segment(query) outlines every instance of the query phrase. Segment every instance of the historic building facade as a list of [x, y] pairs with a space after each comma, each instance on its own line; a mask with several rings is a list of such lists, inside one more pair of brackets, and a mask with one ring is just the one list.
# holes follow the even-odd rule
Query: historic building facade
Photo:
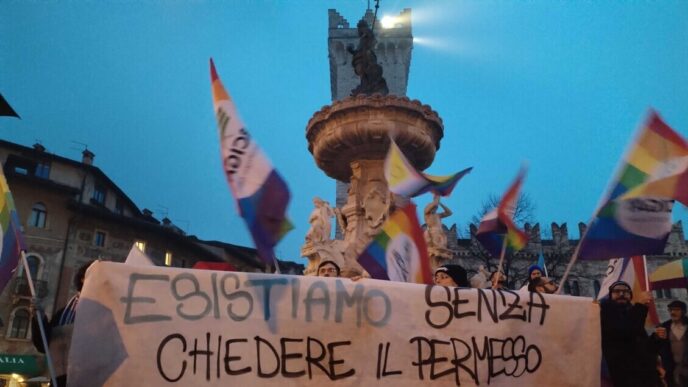
[[[165, 217], [158, 221], [148, 209], [141, 210], [106, 174], [93, 164], [95, 155], [87, 150], [83, 150], [83, 160], [77, 161], [51, 154], [40, 144], [28, 147], [0, 140], [0, 162], [14, 198], [27, 246], [27, 258], [31, 277], [36, 286], [37, 298], [48, 316], [65, 304], [75, 291], [72, 278], [77, 269], [86, 262], [97, 259], [124, 262], [134, 242], [158, 265], [181, 267], [192, 267], [197, 261], [228, 262], [239, 271], [256, 272], [265, 270], [254, 249], [216, 241], [203, 241], [187, 234]], [[37, 355], [30, 341], [31, 298], [24, 270], [20, 268], [0, 296], [0, 360], [7, 356], [14, 356], [13, 361], [33, 364], [42, 363], [42, 357]], [[14, 363], [4, 367], [0, 361], [0, 375], [19, 370], [29, 376], [41, 370], [20, 369]], [[294, 268], [285, 263], [281, 266], [284, 272], [300, 272], [304, 266]]]

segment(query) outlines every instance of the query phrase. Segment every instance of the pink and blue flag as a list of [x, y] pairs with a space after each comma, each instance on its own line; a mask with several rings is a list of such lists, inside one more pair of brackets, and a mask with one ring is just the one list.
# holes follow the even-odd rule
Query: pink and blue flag
[[270, 161], [258, 146], [246, 129], [230, 96], [225, 89], [217, 74], [212, 58], [210, 64], [213, 100], [220, 138], [222, 164], [230, 188], [237, 202], [239, 212], [249, 229], [261, 259], [267, 263], [274, 263], [274, 248], [281, 238], [293, 227], [287, 218], [286, 214], [290, 193], [286, 183], [273, 167]]
[[500, 257], [503, 247], [508, 251], [514, 252], [524, 248], [527, 244], [529, 238], [526, 232], [518, 228], [512, 219], [514, 215], [520, 192], [526, 173], [526, 169], [522, 168], [514, 181], [505, 193], [497, 207], [486, 214], [481, 220], [476, 236], [478, 240], [489, 253], [494, 257]]
[[0, 293], [9, 282], [16, 267], [22, 251], [26, 249], [24, 240], [20, 229], [20, 225], [13, 199], [4, 175], [0, 167], [0, 237], [2, 241], [0, 248]]

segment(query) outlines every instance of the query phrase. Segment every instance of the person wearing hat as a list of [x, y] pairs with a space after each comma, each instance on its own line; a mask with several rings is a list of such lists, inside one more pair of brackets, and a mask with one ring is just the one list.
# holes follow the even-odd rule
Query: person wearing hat
[[317, 270], [317, 276], [322, 277], [339, 277], [341, 272], [340, 268], [334, 261], [328, 260], [324, 260], [319, 263]]
[[465, 287], [470, 287], [466, 270], [459, 265], [451, 264], [445, 264], [437, 268], [434, 273], [434, 284], [442, 286]]
[[536, 265], [533, 265], [528, 268], [528, 278], [520, 290], [523, 291], [528, 290], [532, 282], [537, 278], [539, 278], [543, 276], [544, 271], [540, 266]]
[[659, 341], [659, 353], [661, 357], [663, 366], [666, 372], [666, 383], [670, 387], [688, 386], [688, 334], [687, 330], [688, 324], [688, 317], [686, 317], [686, 302], [675, 300], [667, 305], [670, 315], [670, 319], [664, 322], [655, 329], [654, 337]]
[[648, 311], [648, 305], [652, 299], [651, 295], [647, 292], [641, 292], [637, 298], [637, 302], [633, 304], [633, 293], [630, 285], [623, 281], [616, 281], [609, 288], [609, 297], [600, 302], [601, 333], [602, 339], [602, 351], [614, 386], [633, 387], [652, 387], [661, 385], [656, 366], [658, 351], [656, 340], [651, 340], [645, 330], [644, 326]]

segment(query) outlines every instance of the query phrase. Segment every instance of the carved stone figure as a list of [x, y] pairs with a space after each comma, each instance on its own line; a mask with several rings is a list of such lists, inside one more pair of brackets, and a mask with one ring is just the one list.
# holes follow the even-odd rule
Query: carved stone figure
[[330, 218], [334, 217], [335, 213], [327, 201], [325, 201], [318, 197], [314, 197], [313, 201], [315, 208], [311, 213], [309, 220], [311, 226], [307, 233], [305, 238], [307, 242], [315, 243], [330, 240], [331, 228], [331, 223]]
[[[452, 211], [440, 202], [440, 196], [435, 194], [433, 200], [424, 208], [424, 216], [426, 225], [426, 229], [424, 235], [429, 248], [446, 249], [447, 245], [447, 238], [444, 232], [441, 219], [448, 217], [452, 215]], [[440, 206], [443, 212], [437, 213]]]
[[386, 219], [388, 213], [390, 202], [389, 196], [382, 187], [378, 187], [373, 184], [367, 193], [363, 201], [363, 206], [366, 225], [370, 235], [374, 235], [377, 234], [377, 230]]
[[360, 20], [357, 26], [359, 39], [359, 45], [355, 50], [351, 44], [346, 49], [353, 55], [352, 64], [355, 74], [361, 78], [361, 84], [352, 90], [351, 95], [358, 95], [360, 94], [371, 95], [375, 93], [379, 93], [386, 96], [389, 92], [386, 82], [382, 75], [383, 71], [382, 67], [378, 64], [376, 54], [374, 53], [375, 39], [373, 32], [364, 20]]

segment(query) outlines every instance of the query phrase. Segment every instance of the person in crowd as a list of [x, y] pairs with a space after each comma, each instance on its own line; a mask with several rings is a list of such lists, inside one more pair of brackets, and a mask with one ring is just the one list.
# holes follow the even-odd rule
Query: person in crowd
[[[57, 387], [62, 387], [66, 386], [67, 376], [67, 364], [72, 334], [75, 318], [75, 314], [87, 270], [94, 261], [89, 261], [81, 266], [77, 271], [74, 278], [74, 285], [77, 291], [75, 295], [70, 299], [65, 307], [58, 310], [54, 313], [49, 322], [45, 315], [41, 313], [42, 321], [46, 336], [51, 357], [56, 375]], [[45, 353], [46, 349], [43, 344], [38, 319], [34, 317], [31, 324], [32, 334], [32, 340], [35, 347], [40, 353]], [[34, 303], [32, 307], [37, 308], [40, 307]]]
[[686, 303], [681, 301], [675, 300], [668, 304], [670, 319], [664, 322], [657, 327], [653, 336], [659, 341], [659, 351], [662, 361], [663, 367], [666, 373], [665, 379], [668, 387], [681, 387], [688, 386], [688, 332], [686, 332], [688, 325], [688, 317], [686, 317]]
[[520, 290], [528, 290], [529, 288], [530, 283], [535, 279], [543, 276], [544, 275], [544, 271], [540, 266], [536, 265], [533, 265], [528, 268], [528, 277], [524, 284]]
[[494, 289], [508, 289], [507, 284], [507, 278], [505, 274], [500, 272], [496, 271], [492, 272], [489, 279], [491, 288]]
[[466, 270], [459, 265], [451, 264], [445, 264], [437, 268], [434, 273], [434, 284], [442, 286], [464, 287], [466, 288], [470, 287]]
[[333, 261], [329, 260], [325, 260], [320, 262], [317, 269], [317, 276], [322, 277], [340, 277], [341, 272], [340, 267]]
[[534, 292], [550, 294], [555, 294], [559, 287], [550, 279], [551, 278], [538, 276], [530, 280], [527, 289], [530, 292]]
[[653, 387], [661, 385], [656, 363], [658, 353], [655, 341], [650, 339], [645, 330], [644, 325], [648, 310], [648, 304], [653, 300], [649, 292], [643, 292], [637, 296], [637, 303], [632, 303], [633, 295], [630, 285], [622, 281], [616, 281], [609, 288], [609, 297], [600, 302], [602, 347], [603, 354], [614, 386], [623, 387]]

